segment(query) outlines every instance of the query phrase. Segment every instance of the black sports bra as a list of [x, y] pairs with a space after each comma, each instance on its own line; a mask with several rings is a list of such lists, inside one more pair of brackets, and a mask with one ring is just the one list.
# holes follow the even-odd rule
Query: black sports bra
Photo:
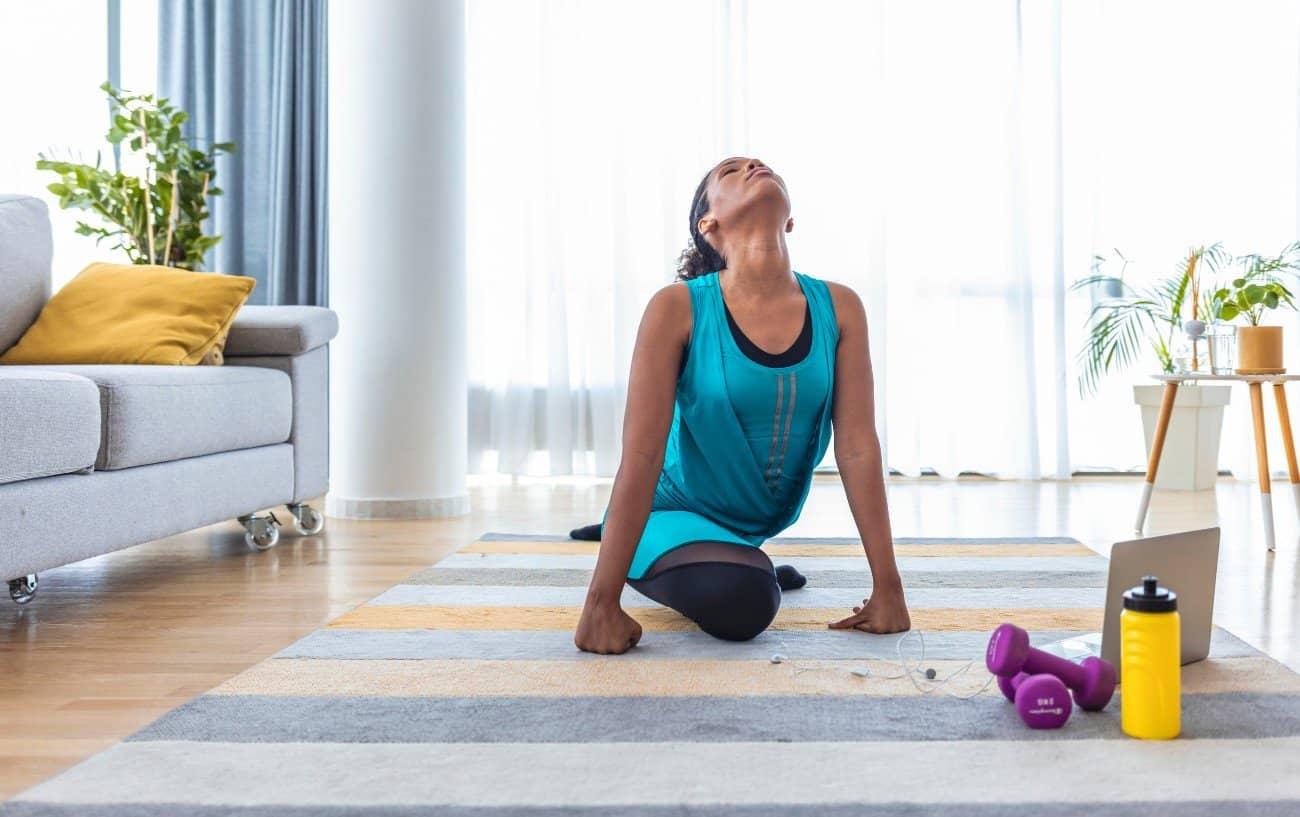
[[[755, 345], [742, 331], [724, 302], [724, 309], [731, 332], [739, 347], [747, 357], [762, 365], [770, 367], [780, 367], [792, 365], [803, 360], [811, 350], [812, 332], [811, 306], [806, 302], [804, 321], [800, 335], [788, 349], [779, 353], [769, 353]], [[679, 369], [679, 376], [684, 369], [689, 351], [689, 345], [683, 352], [682, 359]]]

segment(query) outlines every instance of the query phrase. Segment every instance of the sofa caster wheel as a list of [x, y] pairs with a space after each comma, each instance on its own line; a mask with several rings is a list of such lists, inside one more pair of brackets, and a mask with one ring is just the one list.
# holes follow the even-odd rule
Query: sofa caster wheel
[[275, 546], [279, 539], [279, 521], [272, 512], [265, 516], [249, 515], [238, 518], [246, 530], [244, 538], [246, 545], [253, 551], [265, 551]]
[[36, 595], [38, 588], [38, 575], [30, 574], [24, 577], [8, 581], [9, 594], [14, 602], [19, 605], [24, 605], [30, 602]]
[[320, 533], [323, 529], [325, 524], [325, 516], [307, 504], [292, 504], [287, 506], [294, 517], [294, 527], [302, 536], [313, 536]]

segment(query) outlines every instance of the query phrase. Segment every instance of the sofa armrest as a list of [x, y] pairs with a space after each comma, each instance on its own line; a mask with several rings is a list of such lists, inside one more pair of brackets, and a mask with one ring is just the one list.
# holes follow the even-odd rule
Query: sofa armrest
[[260, 306], [254, 305], [241, 308], [230, 328], [224, 351], [224, 357], [296, 356], [325, 345], [338, 333], [338, 318], [336, 313], [327, 308], [310, 306]]
[[273, 368], [289, 374], [293, 404], [293, 418], [289, 441], [293, 446], [294, 478], [294, 502], [304, 502], [323, 495], [328, 491], [329, 460], [329, 341], [336, 336], [339, 326], [337, 314], [327, 308], [306, 306], [244, 306], [231, 324], [224, 352], [225, 365]]

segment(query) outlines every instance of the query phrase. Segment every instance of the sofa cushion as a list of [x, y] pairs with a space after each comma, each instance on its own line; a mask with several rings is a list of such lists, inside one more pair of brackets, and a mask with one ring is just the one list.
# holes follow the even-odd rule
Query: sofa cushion
[[100, 442], [100, 416], [99, 393], [92, 381], [74, 375], [42, 371], [21, 371], [0, 367], [0, 484], [84, 470], [94, 465]]
[[95, 468], [113, 470], [283, 442], [289, 439], [292, 416], [291, 380], [285, 373], [271, 369], [243, 366], [64, 365], [8, 368], [61, 372], [86, 377], [99, 386], [102, 433]]
[[27, 196], [0, 194], [0, 355], [13, 345], [34, 321], [50, 295], [52, 246], [51, 229], [47, 207], [43, 201]]

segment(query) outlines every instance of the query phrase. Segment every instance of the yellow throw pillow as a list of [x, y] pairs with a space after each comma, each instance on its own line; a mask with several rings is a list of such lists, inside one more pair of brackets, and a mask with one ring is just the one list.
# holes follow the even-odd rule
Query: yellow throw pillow
[[138, 364], [193, 365], [200, 363], [223, 337], [257, 282], [251, 277], [189, 271], [160, 266], [92, 263], [49, 299], [35, 322], [11, 349], [0, 357], [0, 364]]

